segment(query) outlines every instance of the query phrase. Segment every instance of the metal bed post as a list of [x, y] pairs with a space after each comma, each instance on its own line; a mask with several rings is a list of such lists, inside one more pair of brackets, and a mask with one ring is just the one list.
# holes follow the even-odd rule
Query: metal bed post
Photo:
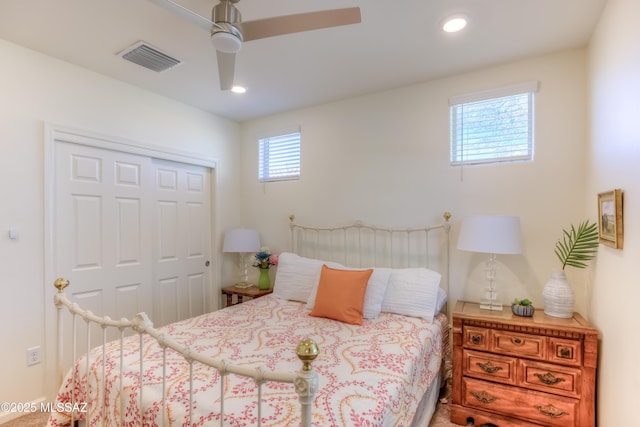
[[[63, 325], [63, 311], [64, 307], [60, 298], [64, 296], [64, 289], [69, 285], [69, 281], [62, 278], [55, 279], [54, 285], [58, 290], [54, 297], [54, 301], [57, 312], [57, 343], [56, 354], [57, 352], [56, 361], [56, 384], [62, 384], [63, 378], [63, 350], [64, 346]], [[74, 355], [75, 357], [75, 314], [73, 320], [73, 331]], [[75, 391], [75, 374], [73, 380], [73, 388]], [[72, 413], [71, 423], [74, 423], [74, 414]]]
[[64, 296], [64, 289], [69, 285], [69, 281], [65, 279], [59, 278], [54, 282], [54, 286], [59, 290], [54, 297], [54, 301], [57, 311], [57, 355], [56, 378], [57, 384], [61, 384], [63, 379], [63, 348], [64, 344], [63, 339], [63, 305], [60, 300], [60, 296]]
[[[73, 324], [72, 329], [72, 361], [75, 361], [77, 357], [77, 314], [73, 312], [72, 320]], [[72, 385], [73, 383], [72, 389], [75, 390], [76, 388], [76, 377], [75, 373], [72, 377]], [[72, 412], [71, 417], [71, 424], [74, 425], [75, 417], [75, 412]], [[76, 399], [75, 394], [72, 394], [72, 403], [75, 407]]]
[[295, 236], [295, 216], [296, 215], [292, 214], [289, 217], [289, 231], [290, 229], [289, 238], [289, 248], [295, 253], [297, 253], [297, 249], [295, 241], [296, 241]]
[[[85, 335], [87, 345], [86, 348], [86, 352], [87, 356], [85, 360], [86, 360], [86, 371], [89, 372], [90, 366], [90, 359], [88, 356], [90, 352], [91, 347], [90, 342], [90, 321], [87, 316], [91, 314], [88, 310], [83, 316], [86, 326], [86, 330]], [[86, 380], [85, 385], [85, 395], [89, 395], [90, 388], [90, 382]], [[88, 418], [87, 422], [91, 421]]]
[[[124, 353], [123, 355], [124, 347], [124, 328], [120, 326], [120, 338], [119, 371], [119, 381], [120, 407], [123, 408], [125, 407], [125, 402], [123, 390], [124, 390], [124, 377], [123, 373], [124, 361]], [[125, 410], [121, 409], [119, 418], [121, 427], [124, 424], [124, 411]]]
[[[445, 268], [446, 274], [446, 292], [448, 296], [450, 292], [450, 231], [451, 225], [450, 221], [452, 214], [447, 211], [443, 213], [443, 217], [445, 221], [443, 225], [443, 229], [447, 237], [445, 240], [445, 244], [446, 262]], [[445, 313], [449, 318], [450, 312], [448, 308], [448, 304], [446, 304], [444, 308], [445, 309]]]
[[319, 381], [317, 372], [312, 369], [311, 362], [317, 357], [319, 352], [317, 344], [312, 340], [307, 338], [303, 340], [297, 345], [296, 352], [299, 358], [303, 363], [303, 367], [298, 373], [294, 381], [295, 390], [299, 397], [301, 408], [301, 427], [310, 427], [312, 419], [312, 408], [315, 395], [318, 388]]

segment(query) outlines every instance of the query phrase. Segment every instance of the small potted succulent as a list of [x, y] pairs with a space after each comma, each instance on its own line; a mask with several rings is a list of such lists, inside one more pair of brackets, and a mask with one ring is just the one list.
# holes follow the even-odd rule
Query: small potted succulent
[[535, 309], [532, 304], [532, 302], [528, 299], [516, 299], [512, 303], [511, 308], [512, 306], [512, 311], [514, 315], [525, 317], [529, 317], [533, 316]]

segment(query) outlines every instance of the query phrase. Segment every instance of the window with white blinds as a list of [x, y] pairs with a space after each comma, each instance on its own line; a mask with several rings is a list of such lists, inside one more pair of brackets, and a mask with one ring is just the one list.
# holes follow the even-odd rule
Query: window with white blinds
[[267, 137], [259, 139], [259, 158], [258, 177], [260, 182], [299, 179], [300, 175], [300, 132], [292, 132], [280, 135]]
[[533, 160], [534, 136], [533, 128], [534, 110], [534, 95], [538, 86], [537, 81], [519, 85], [454, 97], [450, 99], [451, 140], [450, 165], [460, 165], [505, 162]]

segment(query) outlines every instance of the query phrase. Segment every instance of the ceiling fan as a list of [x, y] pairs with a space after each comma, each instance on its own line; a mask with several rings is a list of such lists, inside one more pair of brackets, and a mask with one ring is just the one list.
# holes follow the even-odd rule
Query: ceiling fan
[[240, 12], [234, 5], [241, 0], [222, 0], [213, 7], [211, 20], [206, 18], [171, 0], [150, 0], [205, 29], [210, 31], [213, 44], [216, 49], [221, 90], [229, 90], [233, 86], [235, 62], [235, 55], [240, 49], [243, 42], [281, 35], [352, 24], [361, 22], [360, 7], [354, 7], [312, 12], [242, 22]]

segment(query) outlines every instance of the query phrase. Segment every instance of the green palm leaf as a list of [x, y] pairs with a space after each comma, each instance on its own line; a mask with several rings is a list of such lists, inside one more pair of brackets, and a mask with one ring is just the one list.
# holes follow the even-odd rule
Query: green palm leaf
[[572, 225], [569, 231], [563, 229], [563, 239], [556, 242], [555, 252], [562, 264], [563, 271], [567, 265], [579, 268], [585, 268], [588, 262], [596, 256], [598, 245], [598, 232], [596, 223], [591, 223], [587, 220], [579, 225], [577, 229]]

